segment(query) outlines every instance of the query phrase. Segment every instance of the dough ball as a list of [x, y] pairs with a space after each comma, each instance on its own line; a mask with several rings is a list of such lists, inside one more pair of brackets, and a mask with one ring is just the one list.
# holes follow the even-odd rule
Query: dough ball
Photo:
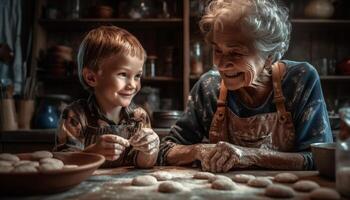
[[14, 168], [13, 166], [0, 166], [0, 173], [7, 173], [11, 172]]
[[76, 168], [79, 166], [77, 165], [65, 165], [64, 164], [63, 169], [71, 169]]
[[232, 182], [232, 181], [229, 177], [222, 175], [216, 175], [214, 176], [210, 178], [209, 177], [209, 182], [211, 182], [211, 183], [219, 179], [223, 179], [227, 181]]
[[256, 187], [261, 188], [267, 187], [267, 186], [272, 184], [272, 181], [269, 179], [265, 177], [255, 177], [257, 178], [251, 179], [247, 182], [247, 186], [248, 185], [252, 187]]
[[295, 174], [291, 173], [280, 173], [278, 174], [274, 177], [274, 181], [281, 183], [295, 183], [299, 178]]
[[31, 165], [35, 167], [38, 167], [39, 166], [39, 162], [27, 160], [21, 160], [13, 164], [14, 167], [17, 167], [23, 165]]
[[341, 198], [338, 192], [333, 189], [327, 188], [317, 188], [311, 192], [309, 196], [311, 200], [337, 200]]
[[155, 172], [151, 174], [150, 175], [155, 177], [157, 180], [158, 181], [164, 181], [172, 179], [172, 175], [170, 173], [166, 172]]
[[216, 180], [212, 182], [212, 188], [218, 190], [234, 190], [236, 188], [236, 184], [230, 180], [224, 179], [216, 179]]
[[45, 158], [52, 158], [53, 156], [53, 154], [51, 152], [47, 151], [36, 151], [32, 153], [31, 156], [33, 160], [39, 160]]
[[232, 179], [236, 182], [241, 183], [247, 183], [250, 179], [254, 179], [255, 177], [254, 175], [244, 174], [239, 174], [235, 175]]
[[37, 168], [34, 166], [30, 164], [24, 164], [20, 165], [14, 168], [12, 172], [21, 173], [29, 173], [36, 172], [34, 173], [38, 172]]
[[181, 183], [176, 182], [172, 181], [167, 181], [160, 183], [158, 189], [159, 192], [166, 193], [173, 193], [180, 192], [184, 190], [184, 188]]
[[148, 186], [157, 184], [157, 180], [154, 176], [146, 175], [142, 175], [144, 176], [139, 176], [135, 177], [132, 181], [132, 185], [137, 186]]
[[215, 175], [215, 174], [208, 172], [196, 172], [198, 173], [194, 174], [193, 178], [196, 179], [209, 179], [214, 177]]
[[49, 164], [53, 164], [58, 166], [62, 168], [64, 165], [64, 164], [61, 160], [53, 158], [42, 158], [44, 159], [40, 159], [40, 164], [44, 164], [48, 163]]
[[5, 166], [3, 167], [13, 166], [13, 162], [11, 161], [0, 160], [0, 167]]
[[313, 181], [307, 180], [301, 180], [299, 181], [295, 183], [294, 183], [292, 187], [297, 191], [304, 192], [309, 192], [320, 187], [319, 184]]
[[272, 184], [268, 186], [265, 191], [265, 195], [269, 197], [280, 198], [290, 198], [295, 196], [295, 193], [292, 188], [279, 184]]
[[7, 153], [3, 153], [1, 154], [0, 155], [0, 160], [9, 161], [11, 161], [16, 162], [20, 160], [19, 157], [18, 157], [15, 155]]
[[40, 166], [38, 168], [40, 172], [48, 172], [57, 170], [61, 170], [63, 167], [64, 166], [56, 163], [42, 163], [44, 164], [40, 164]]

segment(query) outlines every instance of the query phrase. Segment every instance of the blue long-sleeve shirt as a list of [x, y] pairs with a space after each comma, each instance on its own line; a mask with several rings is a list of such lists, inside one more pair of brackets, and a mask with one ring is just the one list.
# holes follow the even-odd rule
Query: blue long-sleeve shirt
[[[320, 80], [316, 70], [308, 63], [283, 60], [286, 65], [286, 73], [282, 80], [282, 88], [285, 99], [285, 104], [287, 111], [291, 112], [296, 135], [294, 152], [300, 152], [304, 157], [304, 169], [314, 169], [314, 165], [310, 148], [310, 143], [321, 142], [329, 142], [333, 141], [326, 107], [322, 91]], [[160, 151], [159, 158], [160, 164], [165, 164], [165, 158], [168, 151], [172, 144], [166, 141], [182, 144], [193, 144], [202, 142], [204, 138], [208, 138], [208, 134], [213, 116], [215, 114], [221, 79], [217, 70], [211, 70], [203, 75], [197, 83], [192, 88], [187, 107], [184, 114], [171, 129], [169, 136], [163, 138]], [[232, 91], [228, 91], [228, 108], [239, 117], [249, 117], [254, 115], [263, 113], [276, 112], [276, 107], [273, 101], [273, 90], [269, 95], [263, 104], [255, 108], [244, 105]]]

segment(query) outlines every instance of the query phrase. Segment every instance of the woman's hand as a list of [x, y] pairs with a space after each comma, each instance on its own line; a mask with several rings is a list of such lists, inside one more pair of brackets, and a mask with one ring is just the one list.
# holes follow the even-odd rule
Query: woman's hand
[[241, 159], [242, 159], [244, 153], [241, 148], [229, 143], [225, 142], [219, 142], [215, 145], [211, 144], [203, 144], [199, 145], [196, 147], [196, 151], [197, 159], [200, 160], [202, 166], [202, 170], [204, 171], [217, 172], [226, 172], [233, 168], [234, 166], [239, 164]]
[[150, 128], [142, 128], [141, 130], [129, 139], [130, 144], [132, 145], [134, 149], [138, 150], [144, 153], [152, 154], [158, 151], [159, 149], [159, 143], [160, 143], [158, 135]]
[[96, 143], [91, 145], [84, 150], [84, 152], [89, 152], [96, 153], [100, 154], [104, 156], [106, 160], [111, 160], [109, 161], [117, 160], [121, 155], [124, 152], [125, 148], [129, 146], [129, 141], [119, 136], [110, 134], [105, 134], [107, 135], [102, 135], [98, 137]]

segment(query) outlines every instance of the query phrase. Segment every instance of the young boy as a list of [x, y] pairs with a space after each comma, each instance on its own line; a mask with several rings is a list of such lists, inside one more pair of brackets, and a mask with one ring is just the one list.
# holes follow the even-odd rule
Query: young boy
[[145, 168], [152, 167], [156, 162], [159, 145], [159, 140], [158, 136], [151, 128], [149, 118], [145, 110], [132, 104], [132, 99], [141, 88], [140, 80], [142, 75], [142, 70], [146, 55], [145, 51], [138, 40], [131, 34], [125, 30], [114, 26], [102, 26], [92, 30], [86, 35], [79, 48], [78, 57], [78, 70], [80, 81], [85, 89], [89, 90], [91, 94], [87, 100], [80, 100], [72, 103], [63, 111], [57, 134], [55, 151], [77, 151], [97, 153], [101, 154], [107, 159], [103, 167], [115, 167], [125, 165], [134, 165], [138, 167]]

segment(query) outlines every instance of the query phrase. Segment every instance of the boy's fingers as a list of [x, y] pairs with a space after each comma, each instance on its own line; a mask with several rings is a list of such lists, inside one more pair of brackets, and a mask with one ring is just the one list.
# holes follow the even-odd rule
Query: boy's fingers
[[153, 134], [152, 135], [148, 135], [143, 138], [139, 142], [135, 143], [133, 143], [133, 146], [137, 147], [147, 145], [147, 144], [151, 143], [155, 142], [154, 143], [158, 141], [158, 136]]
[[128, 140], [125, 139], [121, 137], [116, 135], [107, 134], [105, 135], [100, 136], [104, 139], [104, 141], [108, 142], [112, 142], [117, 143], [125, 147], [128, 147], [130, 145]]
[[102, 148], [107, 149], [112, 149], [125, 150], [125, 147], [117, 143], [107, 142], [104, 141], [102, 142], [101, 143]]

